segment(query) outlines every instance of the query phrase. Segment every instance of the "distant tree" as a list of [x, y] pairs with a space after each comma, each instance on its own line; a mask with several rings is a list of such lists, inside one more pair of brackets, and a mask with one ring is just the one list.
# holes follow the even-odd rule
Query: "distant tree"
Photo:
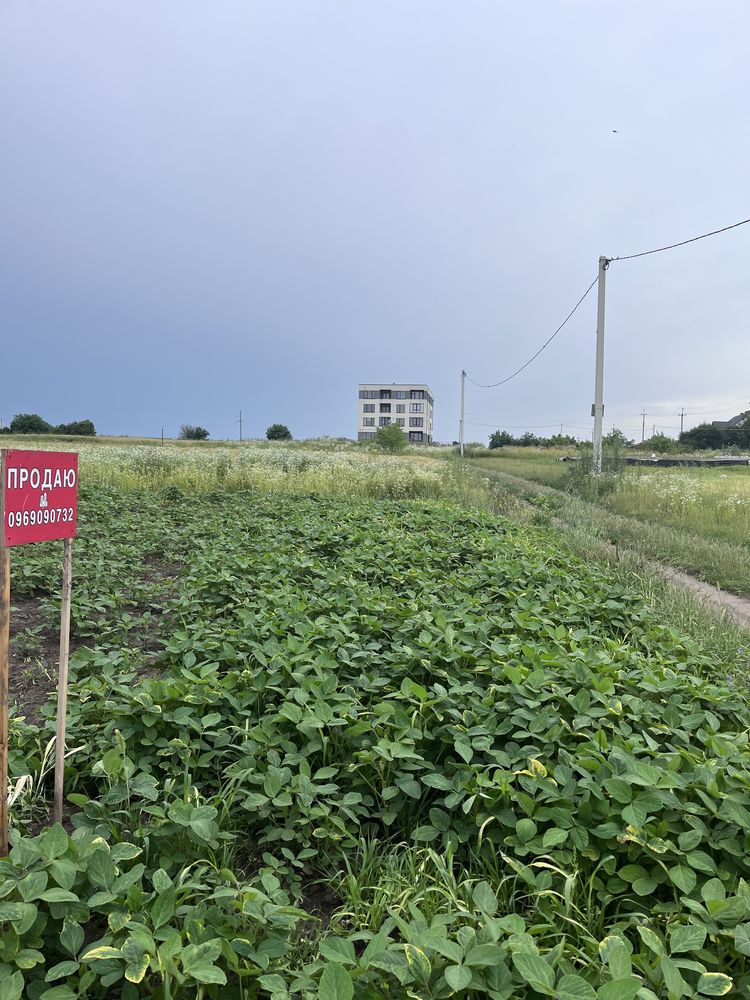
[[489, 448], [492, 449], [500, 448], [513, 443], [513, 438], [511, 434], [506, 431], [495, 430], [489, 437]]
[[57, 425], [54, 429], [54, 433], [62, 435], [87, 436], [96, 436], [96, 431], [95, 426], [91, 420], [83, 420], [81, 421], [75, 421], [68, 424], [63, 424]]
[[378, 428], [374, 439], [376, 444], [384, 451], [390, 453], [394, 453], [403, 450], [407, 444], [407, 438], [398, 424], [391, 424], [390, 425]]
[[44, 434], [53, 432], [53, 427], [38, 414], [16, 414], [10, 425], [10, 432], [16, 434]]
[[622, 431], [614, 427], [611, 432], [603, 437], [603, 444], [612, 448], [618, 448], [622, 449], [633, 446], [634, 442], [628, 439]]
[[696, 450], [719, 449], [723, 447], [726, 443], [726, 433], [724, 429], [715, 427], [708, 423], [704, 423], [680, 434], [679, 440], [680, 444], [690, 446]]
[[280, 440], [292, 440], [292, 435], [287, 426], [279, 423], [274, 423], [267, 428], [266, 433], [266, 438], [269, 440], [279, 441]]
[[209, 436], [209, 431], [202, 427], [189, 425], [181, 425], [179, 439], [192, 440], [206, 440]]
[[635, 449], [641, 451], [646, 451], [661, 454], [665, 454], [676, 453], [682, 450], [680, 442], [661, 433], [657, 433], [644, 441], [635, 445]]

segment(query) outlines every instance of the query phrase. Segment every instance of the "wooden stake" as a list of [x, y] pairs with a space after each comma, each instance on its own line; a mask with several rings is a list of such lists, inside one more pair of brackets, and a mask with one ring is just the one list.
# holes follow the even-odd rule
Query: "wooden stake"
[[72, 579], [72, 538], [65, 538], [64, 545], [62, 572], [62, 590], [59, 667], [56, 730], [54, 797], [54, 822], [62, 823], [67, 700], [69, 649]]
[[9, 657], [10, 594], [10, 551], [4, 544], [5, 519], [4, 502], [5, 476], [5, 451], [0, 451], [0, 858], [8, 854], [8, 703]]

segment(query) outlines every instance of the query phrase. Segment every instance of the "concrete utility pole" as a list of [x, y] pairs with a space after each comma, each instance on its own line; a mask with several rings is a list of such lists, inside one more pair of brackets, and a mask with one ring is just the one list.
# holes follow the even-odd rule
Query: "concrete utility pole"
[[609, 264], [609, 259], [604, 256], [599, 256], [596, 356], [595, 383], [595, 400], [591, 410], [594, 418], [592, 468], [593, 475], [598, 475], [602, 474], [602, 438], [604, 406], [603, 401], [604, 355], [605, 290], [605, 280], [606, 270]]
[[461, 459], [464, 457], [464, 414], [465, 392], [465, 382], [466, 374], [465, 370], [461, 370], [461, 377], [460, 402], [460, 432], [459, 436], [460, 452]]
[[645, 440], [645, 420], [647, 413], [644, 408], [642, 411], [642, 444]]
[[242, 438], [242, 412], [240, 409], [239, 414], [239, 421], [238, 419], [239, 427], [239, 442], [241, 443], [243, 439]]
[[680, 427], [680, 433], [682, 436], [684, 425], [685, 408], [683, 407], [681, 410], [680, 414], [679, 414], [681, 422]]

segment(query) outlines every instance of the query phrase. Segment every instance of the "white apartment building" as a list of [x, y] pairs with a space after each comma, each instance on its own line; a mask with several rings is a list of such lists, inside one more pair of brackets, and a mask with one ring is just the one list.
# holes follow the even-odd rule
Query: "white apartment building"
[[433, 420], [434, 400], [430, 388], [423, 384], [363, 384], [359, 384], [357, 435], [358, 440], [366, 440], [374, 437], [378, 428], [394, 423], [401, 427], [410, 443], [429, 444], [433, 439]]

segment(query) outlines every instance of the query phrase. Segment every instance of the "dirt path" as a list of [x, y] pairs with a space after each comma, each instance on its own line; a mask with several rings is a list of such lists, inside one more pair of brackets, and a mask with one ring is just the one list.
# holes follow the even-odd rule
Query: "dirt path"
[[653, 572], [664, 577], [674, 585], [695, 595], [704, 603], [712, 606], [725, 613], [727, 617], [740, 626], [750, 629], [750, 598], [742, 597], [723, 591], [716, 587], [671, 567], [658, 563], [648, 563]]

